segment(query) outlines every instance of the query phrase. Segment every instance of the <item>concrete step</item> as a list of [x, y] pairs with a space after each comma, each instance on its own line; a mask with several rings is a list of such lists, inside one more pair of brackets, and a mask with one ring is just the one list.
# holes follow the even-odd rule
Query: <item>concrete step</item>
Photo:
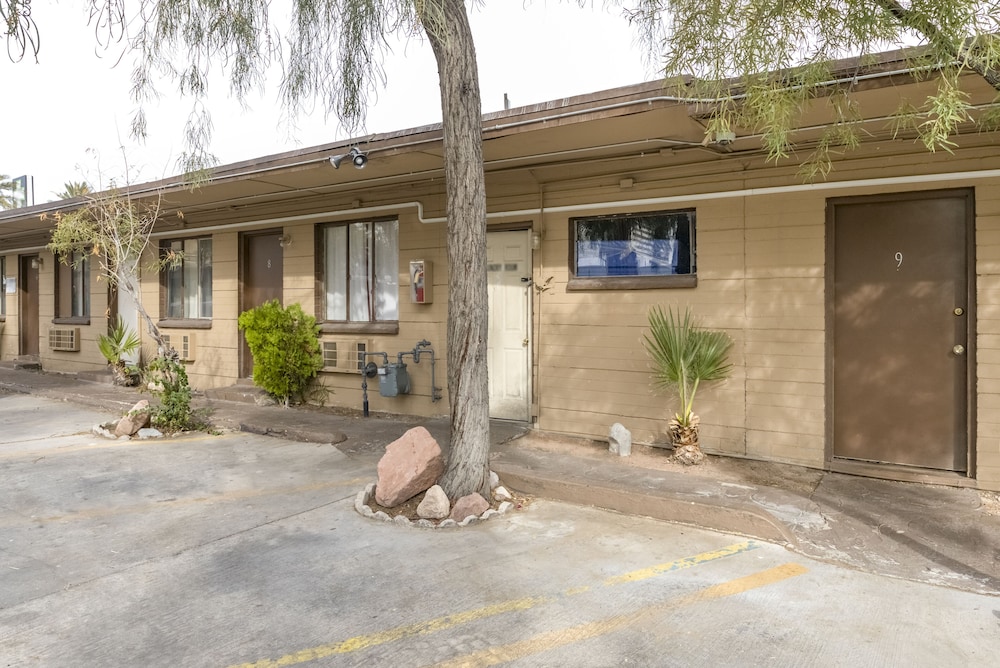
[[104, 384], [114, 384], [114, 377], [109, 369], [98, 371], [86, 371], [76, 372], [77, 379]]
[[38, 356], [30, 355], [21, 355], [16, 357], [12, 361], [13, 363], [12, 368], [16, 370], [41, 370], [42, 366]]

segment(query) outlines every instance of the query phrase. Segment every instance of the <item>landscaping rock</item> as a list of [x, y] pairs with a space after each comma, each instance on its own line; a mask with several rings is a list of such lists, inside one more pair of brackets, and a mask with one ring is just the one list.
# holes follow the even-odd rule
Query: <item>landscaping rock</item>
[[479, 493], [472, 493], [457, 500], [449, 516], [450, 519], [456, 522], [461, 522], [470, 515], [477, 517], [490, 509], [490, 505]]
[[416, 427], [409, 430], [401, 437], [386, 447], [386, 452], [377, 465], [378, 476], [376, 486], [375, 497], [378, 504], [390, 508], [404, 502], [435, 484], [445, 470], [445, 463], [440, 446], [424, 427]]
[[438, 484], [429, 488], [424, 498], [418, 506], [416, 510], [418, 517], [426, 519], [442, 519], [449, 516], [450, 506], [450, 501], [442, 488]]
[[631, 455], [631, 432], [620, 423], [614, 423], [610, 429], [609, 436], [609, 451], [622, 457]]
[[131, 436], [135, 434], [142, 428], [148, 426], [150, 419], [150, 409], [148, 400], [143, 399], [136, 403], [119, 421], [114, 432], [116, 436]]
[[513, 499], [513, 498], [509, 491], [503, 486], [498, 486], [493, 490], [494, 498], [499, 501], [509, 501]]
[[154, 428], [149, 427], [147, 428], [143, 428], [138, 430], [136, 435], [140, 439], [145, 439], [162, 438], [164, 434], [158, 430]]

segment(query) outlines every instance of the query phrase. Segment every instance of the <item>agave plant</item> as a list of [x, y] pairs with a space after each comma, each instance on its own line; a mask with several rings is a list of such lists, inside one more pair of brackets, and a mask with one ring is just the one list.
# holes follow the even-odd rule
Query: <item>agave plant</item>
[[141, 340], [135, 331], [131, 330], [119, 316], [107, 335], [99, 335], [98, 340], [98, 348], [107, 361], [112, 370], [115, 383], [119, 385], [134, 385], [137, 380], [137, 371], [125, 362], [124, 358], [138, 350], [141, 344]]
[[676, 460], [689, 464], [700, 463], [705, 458], [700, 448], [698, 433], [699, 419], [693, 412], [695, 396], [702, 383], [726, 379], [733, 368], [727, 357], [734, 343], [725, 332], [703, 329], [695, 320], [689, 308], [682, 314], [675, 314], [672, 308], [665, 312], [659, 307], [654, 307], [649, 314], [650, 334], [645, 336], [645, 347], [652, 361], [654, 384], [659, 388], [679, 395], [680, 409], [668, 425]]

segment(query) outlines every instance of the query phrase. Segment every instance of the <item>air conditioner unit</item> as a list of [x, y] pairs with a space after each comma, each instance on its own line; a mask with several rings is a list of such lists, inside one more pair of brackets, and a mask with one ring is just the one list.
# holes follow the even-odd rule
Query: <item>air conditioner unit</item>
[[322, 342], [321, 346], [323, 358], [323, 372], [360, 373], [365, 362], [364, 353], [370, 351], [370, 341], [354, 339], [336, 339]]
[[161, 335], [164, 342], [168, 347], [172, 347], [176, 350], [181, 361], [194, 361], [195, 357], [195, 335], [191, 333], [188, 334], [176, 335], [165, 334]]
[[80, 349], [80, 328], [51, 328], [49, 331], [49, 346], [52, 351], [61, 351], [78, 352]]

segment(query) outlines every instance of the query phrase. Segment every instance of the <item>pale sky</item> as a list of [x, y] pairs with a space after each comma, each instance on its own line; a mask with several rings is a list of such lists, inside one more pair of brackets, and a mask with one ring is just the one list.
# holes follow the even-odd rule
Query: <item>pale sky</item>
[[[165, 81], [159, 86], [163, 99], [147, 109], [149, 137], [143, 147], [128, 136], [134, 105], [129, 96], [130, 55], [115, 68], [112, 55], [98, 56], [93, 31], [86, 24], [85, 3], [72, 0], [35, 0], [31, 8], [42, 33], [38, 65], [29, 59], [15, 65], [0, 53], [0, 122], [4, 128], [0, 151], [0, 173], [14, 177], [26, 174], [34, 176], [36, 204], [52, 200], [66, 181], [120, 179], [124, 172], [123, 145], [136, 183], [176, 174], [175, 160], [182, 149], [182, 132], [192, 101], [179, 100], [172, 83]], [[659, 76], [635, 46], [634, 31], [624, 18], [599, 7], [583, 9], [557, 0], [535, 0], [523, 6], [521, 0], [489, 0], [470, 12], [476, 41], [484, 112], [501, 111], [505, 92], [515, 107], [642, 82]], [[297, 129], [289, 130], [278, 107], [277, 77], [262, 94], [250, 94], [247, 111], [228, 95], [226, 80], [212, 81], [209, 102], [215, 128], [211, 150], [224, 164], [349, 138], [332, 117], [326, 122], [321, 112], [299, 120]], [[419, 39], [396, 46], [386, 62], [387, 88], [378, 91], [367, 116], [366, 132], [387, 132], [441, 121], [436, 65], [429, 44]]]

